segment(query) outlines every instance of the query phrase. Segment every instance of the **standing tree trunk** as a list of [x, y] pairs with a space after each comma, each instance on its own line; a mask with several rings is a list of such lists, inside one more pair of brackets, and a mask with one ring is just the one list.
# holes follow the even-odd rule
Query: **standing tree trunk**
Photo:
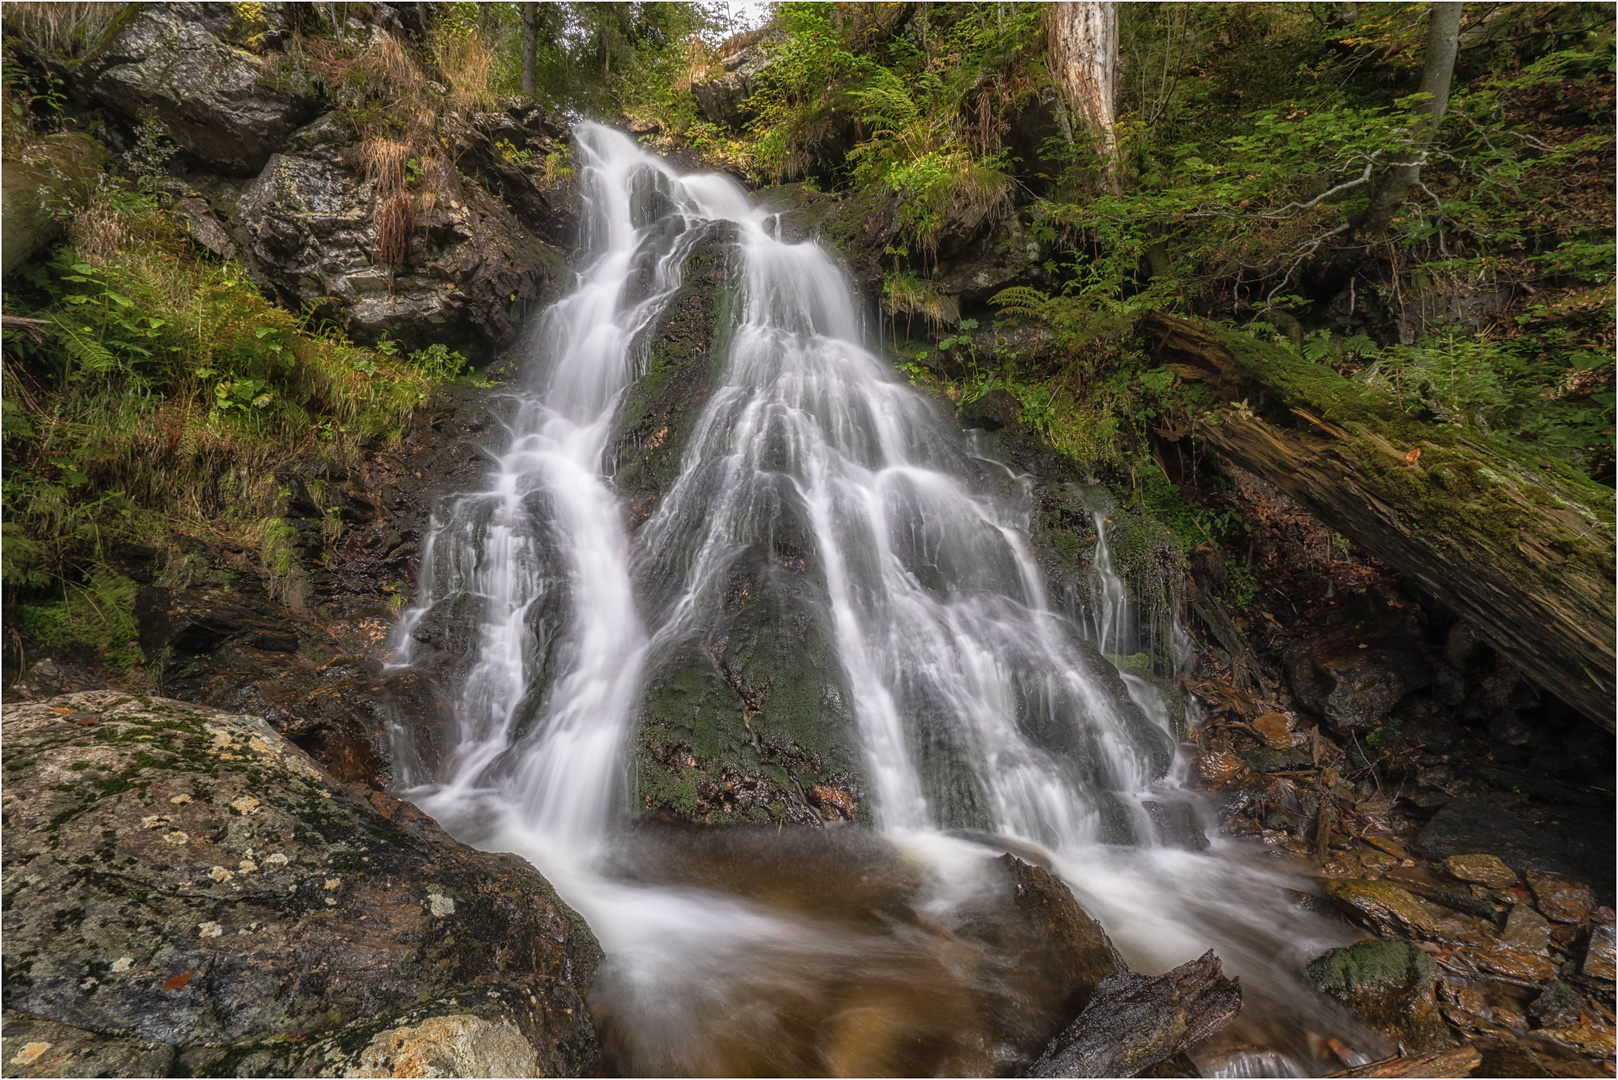
[[1103, 156], [1108, 183], [1116, 185], [1120, 154], [1117, 138], [1115, 108], [1118, 49], [1117, 3], [1064, 0], [1052, 4], [1049, 40], [1049, 65], [1057, 84], [1074, 113], [1075, 128], [1086, 127], [1091, 131]]
[[1364, 214], [1356, 225], [1356, 232], [1362, 236], [1372, 237], [1382, 234], [1412, 187], [1418, 183], [1421, 163], [1445, 112], [1458, 48], [1462, 2], [1439, 2], [1430, 6], [1428, 32], [1420, 92], [1433, 95], [1415, 107], [1419, 116], [1412, 139], [1411, 160], [1394, 166], [1383, 175]]
[[536, 71], [538, 2], [524, 2], [521, 17], [523, 26], [522, 49], [522, 94], [531, 99], [536, 96]]

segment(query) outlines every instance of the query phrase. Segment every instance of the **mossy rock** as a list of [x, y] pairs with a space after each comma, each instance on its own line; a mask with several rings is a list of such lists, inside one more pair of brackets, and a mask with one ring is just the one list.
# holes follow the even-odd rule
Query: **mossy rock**
[[597, 1074], [603, 1065], [583, 994], [603, 954], [589, 929], [533, 868], [514, 855], [479, 852], [455, 841], [413, 807], [358, 785], [342, 785], [261, 719], [169, 700], [93, 690], [6, 708], [3, 897], [7, 1061], [15, 1065], [12, 1039], [53, 1044], [30, 1061], [24, 1075], [128, 1075], [136, 1050], [171, 1059], [189, 1075], [308, 1075], [359, 1068], [369, 1047], [373, 1058], [394, 1041], [379, 1035], [402, 1026], [477, 1027], [545, 1075]]
[[1400, 1042], [1407, 1052], [1437, 1051], [1455, 1045], [1438, 1010], [1435, 989], [1439, 975], [1438, 966], [1416, 945], [1408, 941], [1378, 940], [1332, 950], [1308, 964], [1304, 972], [1319, 990], [1345, 1005], [1358, 1018]]
[[711, 823], [811, 823], [822, 820], [868, 821], [858, 737], [844, 703], [848, 700], [841, 668], [813, 594], [815, 585], [790, 569], [766, 565], [717, 613], [704, 640], [678, 646], [653, 666], [645, 693], [635, 751], [633, 800], [638, 810]]
[[717, 380], [722, 377], [729, 349], [729, 327], [734, 326], [739, 290], [736, 226], [725, 221], [703, 225], [682, 266], [682, 283], [643, 342], [644, 373], [628, 388], [615, 426], [612, 449], [614, 483], [630, 505], [636, 525], [648, 518], [657, 500], [678, 478], [686, 445]]

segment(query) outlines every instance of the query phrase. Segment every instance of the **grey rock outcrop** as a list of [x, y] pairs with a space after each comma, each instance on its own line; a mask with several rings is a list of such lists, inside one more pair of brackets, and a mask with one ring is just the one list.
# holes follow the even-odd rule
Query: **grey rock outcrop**
[[286, 31], [286, 4], [172, 3], [130, 5], [129, 17], [116, 20], [74, 74], [89, 99], [136, 122], [154, 118], [182, 150], [201, 167], [231, 175], [253, 175], [293, 132], [317, 114], [322, 96], [312, 83], [275, 80], [267, 65], [268, 46]]

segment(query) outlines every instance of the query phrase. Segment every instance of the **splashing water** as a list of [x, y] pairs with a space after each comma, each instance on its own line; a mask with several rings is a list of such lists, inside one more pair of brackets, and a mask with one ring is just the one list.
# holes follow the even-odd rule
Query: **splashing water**
[[[652, 1073], [1002, 1071], [1020, 1060], [1001, 1035], [1018, 1003], [1037, 1012], [1039, 996], [963, 930], [992, 877], [991, 859], [1011, 846], [1048, 860], [1139, 969], [1161, 971], [1214, 947], [1254, 996], [1298, 1005], [1293, 966], [1341, 939], [1332, 925], [1283, 901], [1278, 874], [1206, 848], [1207, 812], [1184, 784], [1168, 700], [1148, 679], [1118, 673], [1101, 654], [1124, 652], [1137, 627], [1097, 512], [1099, 591], [1093, 641], [1050, 605], [1025, 533], [1027, 490], [960, 436], [865, 347], [849, 283], [819, 245], [786, 243], [735, 183], [715, 175], [679, 176], [615, 131], [588, 123], [577, 130], [588, 264], [573, 292], [546, 312], [532, 340], [525, 386], [508, 396], [507, 442], [483, 490], [454, 499], [434, 522], [422, 557], [420, 597], [394, 631], [395, 670], [418, 666], [429, 626], [455, 620], [473, 634], [465, 659], [450, 672], [452, 718], [433, 739], [405, 722], [393, 727], [395, 760], [409, 796], [465, 841], [529, 856], [588, 920], [609, 954], [591, 1001], [606, 1018], [621, 1068]], [[840, 674], [881, 836], [848, 841], [856, 864], [879, 845], [903, 914], [873, 921], [834, 914], [867, 877], [826, 863], [818, 887], [784, 886], [764, 898], [762, 854], [740, 871], [717, 842], [664, 850], [621, 832], [625, 762], [647, 671], [715, 630], [719, 598], [742, 553], [762, 547], [793, 550]], [[613, 421], [687, 259], [716, 221], [732, 223], [742, 298], [725, 368], [695, 425], [676, 481], [631, 542], [606, 466]]]

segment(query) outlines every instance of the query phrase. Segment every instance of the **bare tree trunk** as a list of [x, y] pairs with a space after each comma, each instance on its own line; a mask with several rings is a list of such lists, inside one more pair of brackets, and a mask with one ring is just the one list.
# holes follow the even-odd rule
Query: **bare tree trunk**
[[1411, 188], [1418, 184], [1421, 162], [1445, 112], [1459, 43], [1459, 30], [1463, 4], [1458, 2], [1441, 2], [1430, 5], [1428, 33], [1420, 91], [1433, 95], [1430, 99], [1417, 105], [1416, 110], [1421, 116], [1410, 153], [1414, 160], [1394, 166], [1383, 175], [1367, 209], [1357, 224], [1356, 231], [1363, 236], [1377, 236], [1384, 231]]
[[1075, 129], [1087, 127], [1096, 139], [1104, 160], [1108, 181], [1115, 184], [1120, 155], [1117, 139], [1115, 108], [1118, 49], [1118, 23], [1116, 3], [1091, 0], [1065, 0], [1052, 4], [1049, 41], [1049, 64], [1055, 80], [1075, 115]]
[[538, 30], [537, 26], [538, 8], [537, 2], [524, 2], [521, 17], [523, 26], [522, 49], [522, 93], [532, 100], [536, 95], [536, 61]]

